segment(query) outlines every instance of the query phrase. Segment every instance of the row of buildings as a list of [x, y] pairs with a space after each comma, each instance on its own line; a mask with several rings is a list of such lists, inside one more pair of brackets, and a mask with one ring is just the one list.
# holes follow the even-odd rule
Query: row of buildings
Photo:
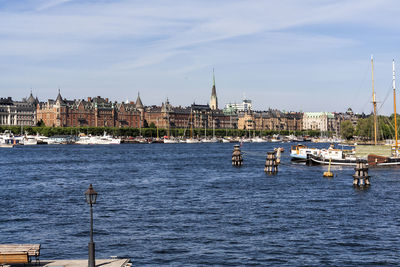
[[345, 113], [311, 112], [284, 112], [277, 110], [253, 111], [251, 100], [246, 99], [240, 104], [227, 104], [224, 109], [219, 109], [214, 76], [213, 77], [213, 85], [209, 104], [203, 105], [194, 103], [188, 107], [175, 106], [171, 105], [168, 99], [159, 106], [144, 106], [139, 94], [135, 102], [112, 102], [107, 98], [97, 97], [75, 100], [64, 99], [59, 91], [55, 100], [49, 99], [45, 102], [41, 102], [31, 94], [28, 98], [18, 101], [13, 101], [11, 97], [0, 99], [0, 125], [34, 126], [39, 122], [47, 126], [60, 127], [133, 127], [137, 128], [153, 126], [166, 129], [191, 127], [196, 128], [263, 130], [274, 130], [278, 131], [285, 130], [293, 131], [300, 130], [312, 130], [329, 131], [339, 134], [341, 121], [350, 120], [355, 125], [359, 116], [353, 113], [350, 109]]

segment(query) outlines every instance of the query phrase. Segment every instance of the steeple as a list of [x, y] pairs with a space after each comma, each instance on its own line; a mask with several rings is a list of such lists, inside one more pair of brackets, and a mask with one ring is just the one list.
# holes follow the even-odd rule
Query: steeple
[[140, 110], [144, 110], [144, 107], [140, 97], [140, 95], [138, 92], [138, 96], [136, 102], [136, 109]]
[[212, 92], [210, 100], [210, 108], [213, 110], [217, 110], [218, 108], [218, 103], [216, 91], [215, 80], [214, 67], [213, 69], [213, 81]]
[[56, 101], [59, 101], [60, 103], [64, 101], [63, 100], [60, 93], [60, 89], [58, 89], [58, 95], [56, 99]]
[[34, 98], [32, 94], [32, 89], [29, 97], [27, 100], [28, 103], [32, 105], [36, 105], [37, 103], [36, 104], [36, 99]]

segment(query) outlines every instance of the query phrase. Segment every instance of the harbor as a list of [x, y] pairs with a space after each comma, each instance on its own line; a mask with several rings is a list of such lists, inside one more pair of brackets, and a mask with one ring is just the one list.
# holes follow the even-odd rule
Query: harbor
[[108, 267], [165, 266], [400, 266], [400, 186], [400, 118], [397, 112], [398, 94], [395, 63], [399, 60], [398, 36], [400, 3], [391, 0], [371, 1], [356, 0], [298, 1], [189, 0], [178, 1], [2, 0], [0, 4], [0, 71], [0, 267]]
[[[308, 166], [291, 162], [289, 154], [291, 143], [278, 144], [284, 148], [277, 173], [269, 176], [264, 170], [268, 151], [273, 151], [277, 143], [244, 143], [240, 147], [244, 162], [241, 167], [232, 166], [233, 144], [226, 143], [176, 144], [167, 145], [161, 144], [142, 145], [128, 144], [113, 146], [66, 145], [21, 146], [1, 154], [2, 183], [0, 188], [2, 192], [0, 216], [2, 243], [41, 243], [40, 262], [55, 259], [87, 259], [87, 245], [89, 238], [89, 212], [83, 193], [91, 182], [99, 195], [97, 202], [93, 207], [94, 223], [94, 239], [96, 243], [96, 259], [110, 259], [112, 255], [122, 259], [130, 259], [133, 265], [252, 265], [343, 265], [374, 265], [395, 264], [398, 260], [396, 253], [400, 248], [394, 237], [400, 233], [396, 223], [397, 205], [400, 193], [395, 185], [398, 181], [397, 168], [371, 168], [368, 173], [371, 187], [353, 187], [354, 167], [332, 166], [333, 178], [321, 177], [327, 166]], [[315, 148], [325, 148], [330, 144], [316, 143]]]

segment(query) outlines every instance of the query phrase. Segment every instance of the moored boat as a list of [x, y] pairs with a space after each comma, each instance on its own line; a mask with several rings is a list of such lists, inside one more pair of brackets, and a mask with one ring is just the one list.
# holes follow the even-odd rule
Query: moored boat
[[292, 161], [301, 161], [305, 162], [307, 159], [308, 154], [315, 155], [315, 156], [319, 154], [320, 150], [321, 149], [315, 148], [310, 148], [304, 145], [299, 144], [295, 146], [291, 146], [291, 151], [290, 156]]

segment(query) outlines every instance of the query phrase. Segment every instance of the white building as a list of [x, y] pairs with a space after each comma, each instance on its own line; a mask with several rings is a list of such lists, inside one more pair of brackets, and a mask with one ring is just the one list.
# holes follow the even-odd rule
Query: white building
[[234, 103], [235, 104], [230, 103], [225, 105], [225, 110], [240, 112], [245, 112], [252, 111], [252, 101], [245, 98], [241, 104], [238, 104]]
[[305, 112], [303, 115], [303, 129], [306, 130], [315, 130], [326, 131], [330, 131], [334, 130], [335, 118], [333, 113], [327, 112]]
[[36, 125], [37, 121], [36, 116], [36, 108], [38, 100], [34, 98], [31, 93], [30, 98], [19, 101], [13, 101], [11, 97], [5, 98], [0, 98], [0, 125], [28, 126], [32, 126]]

